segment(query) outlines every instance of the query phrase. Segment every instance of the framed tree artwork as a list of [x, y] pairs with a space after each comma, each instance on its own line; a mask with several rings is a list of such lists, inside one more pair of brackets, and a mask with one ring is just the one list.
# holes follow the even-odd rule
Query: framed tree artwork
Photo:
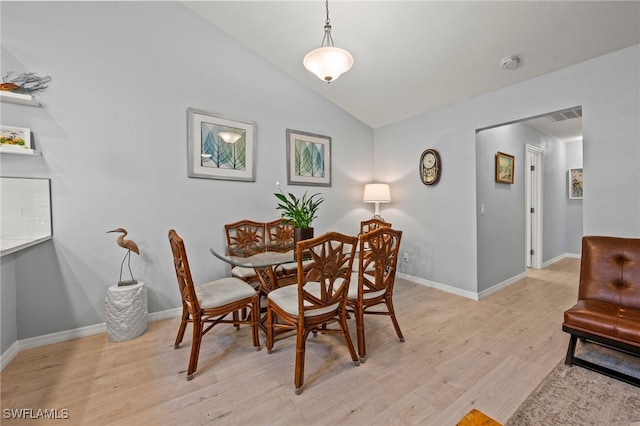
[[242, 119], [216, 115], [189, 107], [188, 112], [188, 177], [246, 181], [255, 181], [255, 126], [253, 122]]
[[295, 130], [287, 129], [286, 133], [287, 145], [287, 182], [292, 185], [331, 186], [331, 137], [305, 132]]

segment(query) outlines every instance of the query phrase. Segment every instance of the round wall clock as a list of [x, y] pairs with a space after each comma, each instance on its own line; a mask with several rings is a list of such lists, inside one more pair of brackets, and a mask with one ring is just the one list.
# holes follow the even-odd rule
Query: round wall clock
[[441, 160], [438, 152], [433, 149], [427, 149], [422, 154], [419, 165], [419, 172], [422, 183], [426, 185], [432, 185], [438, 182], [440, 178], [442, 169]]

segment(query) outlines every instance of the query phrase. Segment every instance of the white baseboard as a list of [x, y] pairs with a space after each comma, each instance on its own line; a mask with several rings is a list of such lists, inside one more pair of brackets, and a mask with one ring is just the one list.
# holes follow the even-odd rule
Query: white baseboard
[[513, 284], [518, 281], [526, 277], [526, 272], [519, 274], [478, 293], [471, 291], [461, 289], [410, 275], [402, 273], [397, 273], [398, 277], [429, 287], [444, 291], [449, 293], [477, 301]]
[[2, 354], [0, 356], [0, 371], [2, 371], [7, 364], [16, 356], [19, 351], [19, 343], [20, 342], [16, 341]]
[[[101, 323], [75, 329], [58, 332], [26, 339], [19, 340], [13, 343], [5, 352], [0, 355], [0, 371], [21, 351], [51, 344], [58, 343], [107, 332], [106, 323]], [[156, 321], [181, 316], [182, 312], [182, 307], [147, 314], [148, 321]]]
[[470, 299], [474, 300], [478, 300], [478, 296], [477, 293], [470, 291], [461, 289], [447, 285], [428, 280], [410, 275], [404, 273], [396, 272], [397, 277], [411, 281], [416, 283], [422, 285], [440, 290]]
[[565, 258], [576, 258], [580, 259], [581, 255], [580, 254], [570, 253], [565, 253], [563, 254], [558, 256], [545, 262], [544, 263], [543, 261], [542, 268], [550, 267], [549, 266]]
[[[475, 300], [479, 300], [484, 298], [523, 279], [527, 276], [526, 272], [519, 274], [478, 293], [471, 291], [461, 289], [421, 278], [403, 273], [397, 272], [397, 277], [414, 282], [418, 284], [433, 288], [470, 299]], [[581, 254], [567, 253], [563, 254], [543, 263], [542, 267], [545, 268], [565, 258], [581, 258]]]

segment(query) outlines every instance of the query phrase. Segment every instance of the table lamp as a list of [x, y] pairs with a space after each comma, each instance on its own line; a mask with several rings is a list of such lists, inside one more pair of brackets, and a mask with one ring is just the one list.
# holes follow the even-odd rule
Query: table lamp
[[375, 219], [384, 220], [379, 213], [379, 203], [389, 203], [391, 200], [390, 193], [390, 189], [388, 184], [373, 183], [374, 184], [366, 184], [364, 190], [363, 202], [368, 203], [375, 203], [375, 207], [374, 216]]

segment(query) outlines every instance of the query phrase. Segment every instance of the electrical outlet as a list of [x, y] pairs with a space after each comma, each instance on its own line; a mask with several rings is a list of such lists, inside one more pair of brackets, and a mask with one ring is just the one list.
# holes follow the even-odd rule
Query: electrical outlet
[[404, 262], [409, 262], [409, 254], [410, 253], [406, 252], [404, 253], [403, 254], [403, 258]]

